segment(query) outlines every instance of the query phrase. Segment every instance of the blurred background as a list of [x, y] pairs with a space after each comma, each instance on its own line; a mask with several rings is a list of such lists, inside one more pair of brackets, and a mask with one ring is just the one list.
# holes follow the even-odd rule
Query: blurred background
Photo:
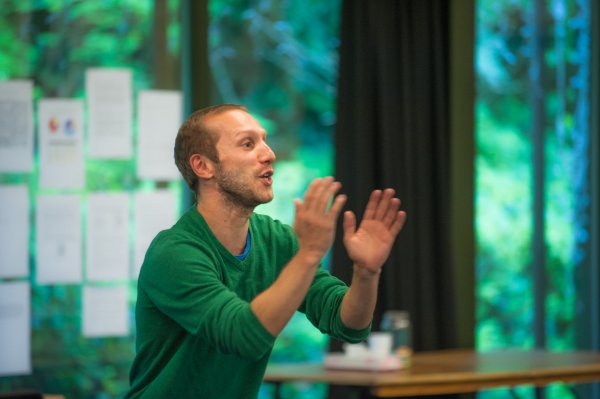
[[[438, 65], [448, 77], [447, 112], [449, 263], [454, 304], [453, 322], [454, 347], [473, 347], [481, 351], [544, 348], [554, 351], [598, 348], [598, 150], [598, 6], [591, 0], [450, 0], [444, 10], [445, 65]], [[342, 41], [343, 8], [354, 1], [331, 0], [0, 0], [0, 80], [32, 79], [34, 101], [43, 98], [86, 98], [85, 71], [89, 68], [131, 68], [135, 110], [136, 92], [147, 89], [182, 90], [184, 98], [184, 119], [196, 109], [224, 102], [244, 104], [268, 132], [270, 144], [277, 156], [273, 201], [256, 209], [290, 225], [294, 219], [292, 200], [301, 196], [311, 179], [340, 172], [335, 161], [345, 132], [335, 129], [339, 118], [338, 85]], [[85, 338], [81, 332], [82, 284], [36, 285], [35, 220], [37, 195], [63, 192], [39, 188], [39, 153], [36, 145], [32, 173], [0, 173], [0, 185], [27, 185], [30, 198], [30, 225], [31, 315], [32, 374], [0, 376], [0, 392], [25, 388], [63, 394], [68, 398], [119, 398], [129, 389], [128, 374], [134, 355], [136, 282], [134, 278], [103, 284], [128, 287], [131, 332], [125, 337]], [[89, 193], [169, 190], [179, 199], [174, 210], [180, 216], [193, 202], [184, 180], [166, 181], [136, 178], [136, 151], [129, 160], [85, 159], [86, 188], [68, 191], [82, 196], [82, 221], [86, 224], [86, 198]], [[297, 313], [275, 343], [271, 363], [322, 361], [330, 341]], [[325, 384], [283, 384], [283, 398], [326, 398], [329, 392]], [[593, 397], [594, 387], [554, 384], [546, 389], [547, 398]], [[478, 393], [479, 398], [510, 398], [515, 392], [492, 390]], [[534, 398], [534, 388], [520, 387], [516, 391], [521, 398]], [[273, 387], [264, 383], [259, 398], [273, 398]], [[134, 113], [133, 140], [138, 140]], [[323, 265], [332, 269], [330, 254]], [[4, 278], [0, 283], [25, 280]], [[136, 240], [131, 226], [130, 241]]]

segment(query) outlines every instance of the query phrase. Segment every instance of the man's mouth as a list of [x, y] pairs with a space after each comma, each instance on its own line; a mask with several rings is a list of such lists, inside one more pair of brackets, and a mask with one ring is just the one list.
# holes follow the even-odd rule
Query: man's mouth
[[271, 170], [267, 171], [259, 176], [263, 181], [265, 183], [268, 185], [272, 184], [272, 177], [274, 172]]

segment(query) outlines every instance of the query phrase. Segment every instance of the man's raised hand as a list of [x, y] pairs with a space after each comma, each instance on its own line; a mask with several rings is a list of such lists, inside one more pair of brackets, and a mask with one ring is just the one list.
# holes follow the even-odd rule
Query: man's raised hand
[[336, 222], [340, 212], [346, 200], [346, 195], [337, 195], [329, 208], [329, 204], [331, 200], [339, 190], [341, 186], [340, 182], [335, 182], [331, 176], [323, 179], [318, 178], [312, 181], [307, 190], [303, 202], [295, 198], [296, 213], [293, 227], [299, 241], [299, 254], [302, 254], [310, 265], [317, 265], [332, 245], [335, 235]]
[[344, 236], [343, 241], [349, 256], [355, 266], [371, 273], [377, 273], [387, 259], [397, 235], [402, 228], [406, 219], [406, 212], [398, 211], [400, 204], [400, 200], [394, 197], [394, 189], [387, 189], [383, 191], [377, 189], [371, 195], [360, 225], [357, 230], [356, 223], [356, 218], [353, 212], [349, 211], [344, 213]]

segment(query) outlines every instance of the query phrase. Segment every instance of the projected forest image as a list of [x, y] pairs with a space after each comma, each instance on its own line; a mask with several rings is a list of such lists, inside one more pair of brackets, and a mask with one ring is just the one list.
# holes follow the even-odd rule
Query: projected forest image
[[[310, 4], [296, 0], [264, 2], [210, 1], [209, 57], [214, 79], [212, 103], [231, 102], [244, 104], [268, 131], [270, 144], [277, 156], [274, 190], [276, 200], [256, 210], [288, 223], [293, 221], [293, 198], [301, 197], [309, 181], [316, 177], [332, 174], [335, 109], [340, 1], [311, 1]], [[6, 1], [0, 11], [0, 79], [34, 79], [34, 100], [50, 97], [85, 98], [84, 73], [88, 67], [124, 67], [133, 69], [134, 94], [143, 89], [156, 88], [157, 78], [153, 67], [156, 35], [164, 35], [167, 46], [163, 54], [173, 66], [180, 65], [180, 0], [167, 1], [167, 26], [157, 26], [153, 16], [158, 2], [143, 0], [90, 2], [45, 0], [37, 2]], [[68, 397], [120, 398], [129, 389], [128, 374], [134, 354], [134, 313], [136, 294], [136, 280], [116, 282], [129, 287], [131, 336], [115, 338], [84, 338], [81, 332], [82, 285], [35, 286], [35, 245], [33, 232], [30, 246], [32, 294], [32, 355], [33, 375], [0, 377], [0, 391], [35, 388], [45, 392], [61, 393]], [[73, 191], [82, 195], [84, 206], [87, 193], [96, 191], [129, 192], [143, 190], [169, 189], [183, 199], [188, 190], [182, 182], [161, 182], [135, 179], [135, 156], [129, 160], [106, 160], [86, 159], [86, 189]], [[301, 315], [296, 315], [276, 342], [271, 362], [320, 361], [328, 340]], [[35, 198], [40, 193], [56, 194], [58, 190], [39, 190], [38, 185], [39, 165], [36, 154], [34, 172], [29, 174], [0, 174], [0, 184], [26, 184], [29, 188], [31, 204], [31, 229], [35, 229]], [[284, 384], [280, 392], [284, 398], [318, 398], [327, 395], [324, 384]], [[273, 387], [265, 385], [260, 394], [263, 399], [273, 397]], [[179, 89], [179, 80], [175, 77], [167, 89]]]
[[[92, 67], [108, 67], [131, 68], [133, 72], [133, 93], [155, 87], [152, 65], [153, 2], [148, 1], [104, 2], [46, 1], [5, 1], [0, 8], [0, 79], [32, 79], [34, 83], [34, 101], [44, 98], [85, 98], [84, 74], [86, 69]], [[27, 389], [36, 389], [48, 393], [59, 393], [68, 398], [90, 397], [103, 398], [122, 397], [129, 388], [128, 373], [134, 354], [134, 310], [136, 294], [136, 281], [116, 281], [104, 286], [129, 286], [131, 335], [126, 337], [86, 338], [82, 335], [82, 284], [36, 286], [35, 235], [36, 198], [38, 194], [61, 194], [61, 190], [43, 190], [38, 187], [39, 165], [39, 153], [36, 147], [33, 172], [29, 174], [0, 174], [0, 184], [23, 184], [28, 186], [31, 206], [30, 216], [31, 228], [30, 258], [32, 291], [31, 352], [33, 373], [31, 375], [0, 377], [0, 392]], [[86, 188], [68, 191], [81, 196], [84, 211], [88, 192], [113, 192], [153, 191], [158, 187], [172, 191], [180, 199], [183, 194], [183, 185], [181, 181], [163, 182], [136, 179], [134, 155], [131, 159], [121, 160], [85, 159]], [[168, 7], [168, 45], [166, 55], [175, 61], [179, 59], [179, 1], [170, 1]], [[85, 210], [81, 215], [85, 222]]]
[[[533, 198], [532, 149], [531, 131], [532, 121], [531, 102], [532, 52], [534, 2], [514, 0], [495, 1], [477, 0], [476, 53], [477, 95], [475, 111], [477, 154], [476, 160], [477, 320], [476, 336], [478, 349], [484, 351], [503, 349], [532, 349], [534, 345], [533, 324], [534, 315], [532, 270]], [[547, 291], [546, 300], [546, 345], [549, 350], [566, 350], [575, 348], [575, 271], [582, 259], [588, 224], [586, 206], [588, 199], [586, 176], [588, 164], [588, 101], [590, 38], [590, 0], [556, 0], [544, 2], [545, 44], [543, 61], [547, 76], [544, 82], [545, 99], [545, 224]], [[548, 396], [554, 398], [568, 398], [574, 396], [567, 386], [557, 385], [548, 388]], [[507, 397], [507, 391], [492, 391], [480, 394], [484, 398]], [[522, 388], [519, 397], [531, 397], [532, 389]]]
[[[533, 349], [532, 205], [533, 193], [531, 118], [532, 0], [476, 0], [476, 101], [475, 218], [476, 240], [476, 341], [478, 350]], [[312, 178], [335, 174], [333, 139], [336, 111], [341, 0], [209, 0], [209, 59], [212, 76], [211, 103], [243, 103], [268, 132], [268, 143], [276, 154], [273, 201], [256, 209], [290, 225], [293, 221], [293, 199], [301, 197]], [[33, 79], [35, 101], [46, 97], [85, 98], [84, 76], [86, 68], [109, 67], [130, 68], [133, 72], [133, 92], [156, 87], [180, 90], [181, 34], [181, 0], [30, 1], [4, 0], [0, 9], [0, 80]], [[547, 249], [546, 344], [549, 351], [575, 349], [576, 271], [584, 256], [588, 232], [588, 189], [587, 185], [589, 126], [590, 0], [546, 0], [543, 12], [546, 16], [544, 64], [548, 75], [545, 84], [546, 111], [545, 236]], [[0, 184], [27, 184], [31, 202], [30, 251], [32, 299], [32, 375], [0, 377], [0, 392], [31, 388], [72, 398], [121, 398], [129, 388], [128, 373], [134, 356], [136, 280], [114, 282], [129, 287], [131, 335], [124, 337], [86, 338], [81, 334], [82, 284], [40, 286], [35, 284], [35, 207], [37, 194], [57, 194], [60, 190], [41, 190], [38, 186], [39, 162], [36, 148], [33, 173], [0, 173]], [[189, 194], [183, 181], [162, 182], [136, 179], [136, 154], [128, 160], [85, 159], [86, 189], [69, 191], [82, 196], [84, 207], [87, 193], [99, 191], [121, 192], [170, 190], [183, 200]], [[298, 313], [276, 341], [270, 362], [321, 362], [329, 340]], [[282, 385], [281, 398], [326, 398], [327, 388], [325, 384], [293, 383]], [[167, 43], [160, 56], [177, 72], [166, 82], [159, 82], [154, 67], [157, 36]], [[575, 398], [569, 385], [557, 384], [547, 388], [548, 398]], [[493, 390], [477, 394], [484, 399], [512, 397], [508, 390]], [[265, 383], [260, 392], [260, 399], [274, 398], [274, 387]], [[532, 387], [516, 388], [520, 398], [534, 398]], [[159, 3], [167, 18], [160, 26], [154, 18]]]

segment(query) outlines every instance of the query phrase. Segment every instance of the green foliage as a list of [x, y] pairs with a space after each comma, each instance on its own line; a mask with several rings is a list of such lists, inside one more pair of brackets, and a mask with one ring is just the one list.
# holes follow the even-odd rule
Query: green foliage
[[495, 349], [505, 347], [531, 347], [532, 341], [530, 326], [532, 315], [532, 290], [529, 266], [531, 259], [530, 250], [532, 229], [531, 208], [532, 198], [531, 194], [530, 143], [516, 131], [492, 120], [485, 104], [478, 103], [477, 111], [477, 142], [479, 150], [476, 161], [476, 209], [478, 300], [477, 309], [478, 329], [478, 347], [482, 350]]
[[[90, 67], [128, 67], [134, 70], [133, 86], [134, 92], [153, 87], [151, 54], [153, 50], [152, 31], [153, 2], [149, 0], [108, 0], [104, 1], [56, 0], [27, 1], [5, 0], [0, 8], [0, 79], [28, 78], [34, 80], [34, 98], [57, 97], [84, 98], [84, 71]], [[68, 398], [115, 398], [123, 396], [129, 388], [128, 374], [134, 355], [134, 335], [116, 338], [85, 339], [81, 332], [82, 285], [39, 286], [35, 284], [35, 226], [33, 222], [30, 247], [32, 268], [32, 352], [33, 374], [26, 376], [0, 378], [0, 391], [32, 388], [51, 393], [62, 393]], [[153, 181], [137, 181], [135, 175], [135, 158], [128, 160], [85, 160], [87, 189], [72, 191], [82, 195], [82, 207], [86, 209], [86, 192], [111, 191], [155, 190], [158, 184]], [[25, 184], [29, 186], [31, 206], [31, 221], [35, 221], [35, 200], [38, 194], [59, 193], [61, 190], [40, 190], [38, 186], [39, 166], [36, 149], [33, 172], [29, 174], [0, 174], [0, 184]], [[117, 284], [129, 284], [130, 312], [130, 325], [134, 327], [134, 308], [136, 296], [136, 282]], [[168, 28], [170, 40], [179, 40], [179, 20], [173, 20]], [[180, 181], [160, 185], [181, 197], [183, 186]], [[169, 0], [169, 16], [178, 19], [179, 0]], [[172, 43], [169, 51], [172, 57], [179, 58], [179, 44]]]
[[[244, 0], [209, 2], [212, 24], [209, 37], [211, 49], [210, 56], [215, 82], [215, 101], [243, 102], [269, 131], [269, 142], [277, 154], [275, 200], [261, 210], [290, 224], [293, 216], [293, 198], [301, 197], [307, 184], [312, 178], [331, 173], [333, 168], [332, 126], [335, 121], [335, 104], [340, 1], [269, 1], [251, 4]], [[6, 0], [0, 10], [0, 79], [31, 78], [35, 79], [34, 98], [53, 97], [84, 98], [84, 72], [88, 67], [128, 67], [134, 70], [134, 92], [153, 87], [152, 61], [153, 53], [152, 0], [107, 0], [103, 1], [53, 0], [28, 1]], [[33, 337], [32, 346], [34, 373], [30, 376], [0, 378], [0, 390], [30, 387], [64, 394], [68, 397], [119, 397], [127, 390], [129, 369], [133, 354], [133, 337], [97, 339], [84, 339], [80, 331], [81, 287], [77, 285], [45, 287], [33, 286]], [[320, 361], [327, 338], [312, 326], [303, 315], [297, 314], [275, 344], [272, 361]], [[86, 164], [87, 189], [75, 191], [82, 194], [85, 208], [85, 193], [89, 191], [155, 190], [156, 182], [135, 180], [135, 160], [113, 161], [87, 159]], [[166, 32], [168, 53], [176, 62], [180, 49], [179, 0], [169, 0], [167, 4], [170, 22]], [[283, 398], [325, 397], [327, 387], [322, 384], [288, 384], [283, 387]], [[39, 168], [37, 162], [33, 174], [0, 174], [1, 183], [24, 183], [29, 185], [34, 215]], [[169, 189], [182, 194], [182, 183], [169, 183]], [[135, 284], [129, 290], [132, 307], [135, 300]]]
[[[525, 0], [478, 0], [477, 5], [477, 34], [476, 57], [477, 79], [476, 133], [477, 143], [476, 174], [477, 299], [477, 345], [480, 350], [533, 347], [533, 283], [531, 273], [532, 203], [532, 146], [529, 134], [531, 121], [530, 98], [531, 94], [530, 71], [533, 3]], [[570, 0], [547, 2], [545, 62], [548, 76], [544, 83], [546, 103], [545, 239], [547, 247], [546, 258], [547, 289], [546, 304], [547, 348], [554, 350], [574, 349], [575, 288], [574, 271], [581, 259], [581, 245], [587, 235], [586, 190], [583, 176], [587, 168], [587, 113], [587, 81], [589, 31], [585, 21], [589, 21], [589, 2]], [[564, 385], [557, 384], [548, 389], [548, 397], [563, 398], [573, 396]], [[487, 398], [506, 397], [506, 391], [491, 391], [479, 396]], [[523, 397], [531, 397], [532, 390], [523, 390]]]

